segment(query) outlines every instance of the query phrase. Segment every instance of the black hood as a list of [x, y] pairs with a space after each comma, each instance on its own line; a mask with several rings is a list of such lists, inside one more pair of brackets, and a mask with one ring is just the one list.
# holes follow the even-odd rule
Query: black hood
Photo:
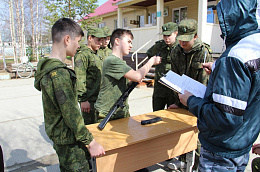
[[220, 27], [222, 32], [222, 38], [226, 37], [225, 38], [225, 42], [227, 47], [231, 44], [249, 35], [259, 32], [257, 20], [256, 16], [257, 4], [257, 0], [221, 0], [217, 5], [217, 7], [216, 7], [219, 20]]

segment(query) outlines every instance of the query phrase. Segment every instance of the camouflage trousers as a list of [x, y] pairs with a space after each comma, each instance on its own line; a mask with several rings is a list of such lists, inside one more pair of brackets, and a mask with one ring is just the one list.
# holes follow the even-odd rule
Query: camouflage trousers
[[[201, 144], [199, 140], [197, 142], [197, 149], [195, 151], [195, 155], [194, 164], [192, 170], [195, 171], [198, 169], [199, 164], [199, 160], [200, 154]], [[186, 154], [182, 154], [184, 155], [180, 155], [179, 160], [185, 162], [186, 162]]]
[[202, 144], [200, 155], [200, 159], [198, 171], [207, 171], [226, 172], [240, 172], [245, 171], [245, 169], [248, 163], [249, 157], [249, 152], [241, 156], [234, 158], [226, 158], [216, 154], [208, 150], [203, 148], [203, 146]]
[[83, 112], [81, 111], [82, 116], [84, 120], [84, 124], [87, 125], [97, 123], [97, 116], [95, 116], [95, 110], [94, 103], [96, 102], [89, 102], [91, 107], [91, 109], [89, 113], [85, 112]]
[[60, 145], [54, 144], [53, 146], [59, 158], [59, 160], [60, 168], [61, 172], [89, 172], [89, 161], [91, 157], [87, 149], [83, 143], [81, 142], [76, 142], [75, 144], [65, 145]]
[[252, 169], [252, 172], [260, 172], [260, 157], [256, 157], [258, 158], [254, 158], [251, 165]]
[[153, 111], [156, 111], [165, 109], [166, 104], [167, 105], [167, 109], [171, 104], [174, 104], [175, 103], [175, 99], [173, 94], [171, 94], [171, 96], [164, 97], [160, 97], [154, 96], [152, 98], [153, 107]]
[[[130, 117], [130, 115], [129, 111], [125, 112], [121, 111], [122, 112], [118, 114], [117, 112], [117, 115], [113, 115], [110, 120], [114, 120], [123, 118]], [[97, 116], [97, 122], [101, 122], [106, 116], [107, 114], [99, 112], [98, 110], [95, 110], [95, 116]]]

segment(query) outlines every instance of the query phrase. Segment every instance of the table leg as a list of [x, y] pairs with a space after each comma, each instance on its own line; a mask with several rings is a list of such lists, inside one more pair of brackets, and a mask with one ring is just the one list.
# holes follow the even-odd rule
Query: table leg
[[92, 169], [89, 171], [93, 172], [97, 172], [96, 162], [96, 158], [94, 157], [91, 158], [91, 163]]
[[192, 151], [187, 153], [186, 154], [186, 159], [187, 165], [186, 172], [192, 172], [192, 168], [194, 164], [195, 154], [195, 150]]

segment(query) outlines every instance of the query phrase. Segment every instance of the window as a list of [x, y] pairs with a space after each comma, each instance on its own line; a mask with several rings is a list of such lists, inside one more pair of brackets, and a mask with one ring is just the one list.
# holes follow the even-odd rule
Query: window
[[144, 27], [145, 26], [144, 21], [144, 16], [142, 15], [143, 16], [138, 16], [139, 26], [140, 27]]
[[150, 15], [149, 13], [148, 20], [148, 24], [153, 24], [151, 25], [156, 26], [156, 13], [151, 13]]
[[208, 6], [207, 11], [207, 22], [210, 23], [216, 23], [217, 17], [216, 10], [214, 10], [212, 9], [213, 5], [209, 5], [211, 6]]
[[208, 8], [207, 11], [207, 22], [210, 23], [214, 23], [214, 14], [212, 8]]
[[102, 28], [107, 25], [104, 23], [99, 23], [98, 26], [98, 28]]
[[[127, 27], [127, 19], [125, 17], [123, 20], [123, 28]], [[117, 29], [118, 27], [118, 21], [116, 20], [114, 20], [114, 29]]]
[[117, 20], [114, 20], [114, 29], [117, 29], [118, 27], [118, 25]]
[[187, 19], [187, 7], [181, 7], [183, 8], [179, 8], [173, 9], [173, 13], [172, 20], [173, 22], [178, 23], [182, 20]]
[[124, 18], [123, 21], [123, 28], [127, 27], [127, 18]]

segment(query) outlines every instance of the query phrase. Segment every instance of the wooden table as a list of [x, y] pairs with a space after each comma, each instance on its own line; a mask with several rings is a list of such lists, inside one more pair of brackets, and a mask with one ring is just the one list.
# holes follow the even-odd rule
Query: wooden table
[[[163, 110], [126, 118], [116, 120], [108, 122], [105, 128], [101, 131], [97, 129], [98, 123], [86, 126], [93, 135], [96, 141], [103, 146], [106, 152], [106, 156], [98, 157], [96, 158], [97, 170], [99, 172], [131, 172], [149, 166], [194, 150], [197, 146], [198, 131], [196, 125], [198, 119], [185, 109], [172, 109], [170, 110]], [[156, 117], [161, 117], [163, 121], [147, 125], [141, 125], [141, 120], [145, 120], [154, 118]]]

